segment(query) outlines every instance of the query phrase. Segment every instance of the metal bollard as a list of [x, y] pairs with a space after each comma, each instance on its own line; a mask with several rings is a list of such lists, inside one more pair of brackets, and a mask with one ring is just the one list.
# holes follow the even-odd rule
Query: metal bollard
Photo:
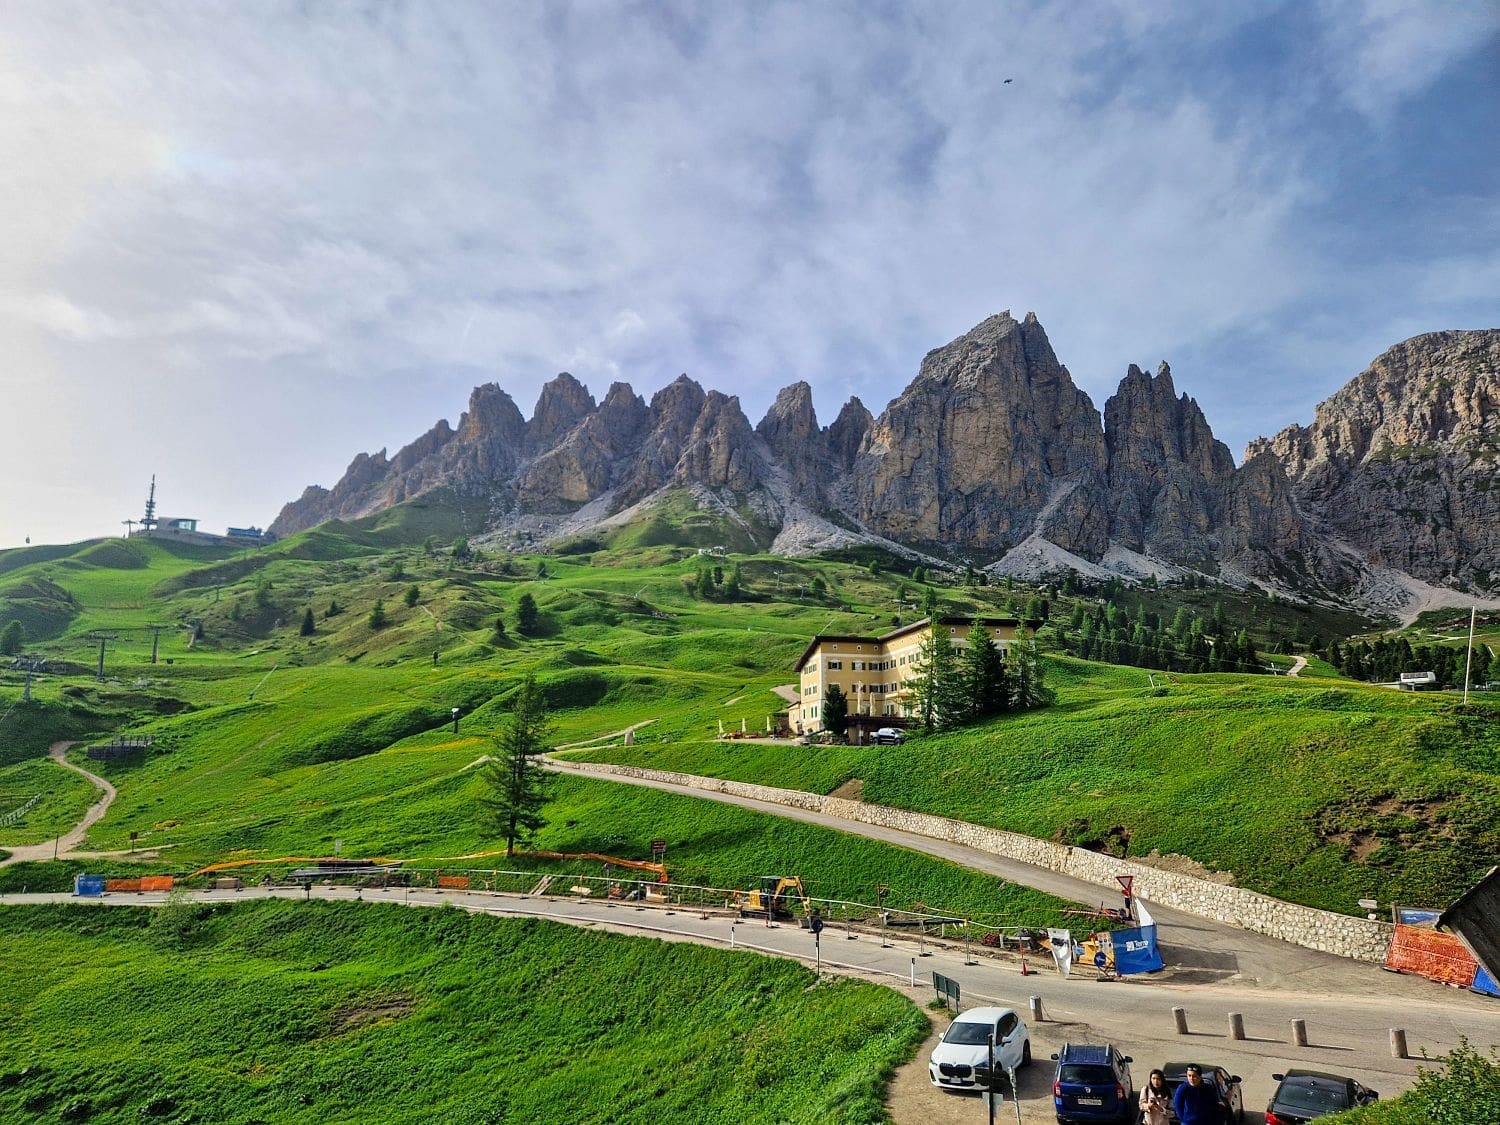
[[1045, 1022], [1045, 1017], [1043, 1011], [1041, 997], [1033, 995], [1029, 999], [1029, 1005], [1031, 1020], [1036, 1023]]
[[736, 923], [732, 920], [731, 927], [730, 944], [731, 948], [735, 948], [736, 944]]
[[1292, 1045], [1300, 1047], [1306, 1047], [1308, 1043], [1305, 1020], [1301, 1019], [1293, 1019], [1291, 1022], [1292, 1038]]
[[1188, 1035], [1188, 1030], [1187, 1019], [1185, 1009], [1181, 1007], [1174, 1007], [1172, 1010], [1177, 1035]]
[[915, 988], [917, 983], [916, 976], [916, 957], [911, 958], [910, 973], [910, 981], [911, 987]]
[[1244, 1040], [1245, 1038], [1243, 1015], [1240, 1013], [1230, 1012], [1229, 1016], [1230, 1038], [1234, 1040]]
[[1391, 1057], [1401, 1059], [1408, 1058], [1405, 1029], [1393, 1029], [1389, 1031]]

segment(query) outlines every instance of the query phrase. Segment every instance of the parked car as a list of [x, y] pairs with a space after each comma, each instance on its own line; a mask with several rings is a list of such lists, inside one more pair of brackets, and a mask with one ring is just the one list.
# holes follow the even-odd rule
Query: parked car
[[1132, 1124], [1137, 1120], [1138, 1101], [1130, 1072], [1131, 1057], [1122, 1054], [1112, 1045], [1065, 1044], [1060, 1052], [1051, 1057], [1058, 1061], [1053, 1084], [1054, 1107], [1059, 1125], [1102, 1121]]
[[[1012, 1008], [981, 1007], [967, 1010], [957, 1016], [933, 1051], [929, 1065], [931, 1084], [945, 1090], [968, 1091], [996, 1089], [1008, 1071], [1026, 1066], [1031, 1062], [1031, 1044], [1026, 1024]], [[996, 1074], [992, 1079], [989, 1070], [989, 1047], [992, 1032], [994, 1037]]]
[[[1229, 1121], [1237, 1125], [1244, 1120], [1244, 1107], [1240, 1076], [1231, 1074], [1222, 1067], [1199, 1062], [1191, 1063], [1200, 1068], [1203, 1083], [1217, 1089], [1221, 1101], [1229, 1106]], [[1175, 1093], [1176, 1088], [1186, 1080], [1186, 1071], [1190, 1063], [1184, 1062], [1166, 1062], [1162, 1068], [1168, 1088]], [[1176, 1122], [1176, 1114], [1169, 1111], [1169, 1120]]]
[[897, 745], [902, 744], [905, 740], [904, 732], [897, 728], [883, 727], [875, 730], [870, 738], [873, 744], [890, 744]]
[[1317, 1118], [1373, 1103], [1378, 1100], [1378, 1093], [1347, 1077], [1321, 1072], [1289, 1069], [1285, 1074], [1273, 1074], [1280, 1083], [1266, 1110], [1266, 1125], [1299, 1125]]

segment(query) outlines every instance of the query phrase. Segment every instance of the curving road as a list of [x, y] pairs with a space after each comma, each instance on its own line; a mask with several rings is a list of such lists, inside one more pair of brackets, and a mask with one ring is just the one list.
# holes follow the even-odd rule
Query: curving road
[[[1447, 990], [1421, 979], [1388, 973], [1375, 966], [1319, 952], [1153, 903], [1151, 907], [1164, 957], [1176, 968], [1177, 981], [1285, 993], [1383, 997], [1392, 1002], [1418, 1002], [1447, 994]], [[943, 859], [1075, 902], [1096, 903], [1115, 894], [1099, 886], [1051, 870], [1000, 857], [959, 844], [896, 829], [841, 819], [824, 813], [650, 779], [602, 773], [562, 759], [546, 758], [543, 764], [558, 772], [626, 785], [637, 785], [704, 800], [711, 800], [877, 840]], [[1482, 1007], [1485, 1002], [1473, 996], [1474, 1003]]]
[[[825, 972], [884, 982], [922, 1004], [931, 997], [930, 974], [935, 970], [960, 982], [964, 1007], [999, 1003], [1027, 1013], [1031, 996], [1040, 1002], [1044, 1019], [1028, 1021], [1039, 1064], [1021, 1076], [1022, 1125], [1052, 1119], [1047, 1055], [1065, 1041], [1112, 1041], [1123, 1045], [1143, 1068], [1183, 1056], [1218, 1061], [1243, 1077], [1248, 1121], [1255, 1122], [1274, 1085], [1271, 1074], [1295, 1065], [1351, 1074], [1389, 1096], [1412, 1084], [1418, 1062], [1389, 1056], [1388, 1028], [1405, 1028], [1411, 1052], [1438, 1056], [1455, 1046], [1461, 1033], [1480, 1045], [1500, 1041], [1500, 1005], [1430, 985], [1431, 997], [1395, 1006], [1375, 991], [1363, 997], [1278, 993], [1263, 989], [1164, 984], [1140, 979], [1101, 984], [1085, 972], [1065, 980], [1050, 968], [1022, 977], [1015, 957], [969, 956], [964, 947], [834, 929], [825, 930], [818, 950], [809, 932], [791, 924], [768, 927], [761, 920], [740, 921], [723, 912], [678, 905], [581, 900], [472, 891], [316, 887], [311, 889], [265, 888], [197, 893], [199, 901], [228, 902], [257, 898], [352, 900], [416, 907], [451, 906], [506, 917], [541, 917], [577, 926], [750, 951], [820, 964]], [[978, 1119], [983, 1111], [972, 1098], [951, 1097], [924, 1085], [925, 1054], [899, 1075], [891, 1095], [896, 1120], [933, 1125]], [[6, 904], [77, 902], [100, 907], [161, 904], [167, 895], [147, 892], [79, 901], [66, 894], [0, 896], [0, 920]], [[1233, 1040], [1226, 1035], [1228, 1012], [1242, 1014], [1249, 1039]], [[1290, 1019], [1305, 1018], [1310, 1046], [1290, 1045]], [[1175, 1035], [1172, 1008], [1186, 1008], [1191, 1035]], [[1007, 1105], [999, 1121], [1012, 1121], [1015, 1108]]]

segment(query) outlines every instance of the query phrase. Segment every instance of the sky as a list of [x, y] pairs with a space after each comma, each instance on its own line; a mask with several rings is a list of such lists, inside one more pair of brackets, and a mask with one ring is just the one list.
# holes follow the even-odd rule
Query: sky
[[157, 515], [197, 517], [205, 529], [267, 524], [310, 483], [332, 486], [357, 452], [400, 448], [444, 416], [455, 423], [475, 384], [498, 381], [529, 417], [541, 384], [567, 369], [601, 398], [616, 379], [647, 397], [682, 372], [739, 398], [753, 425], [785, 384], [808, 380], [823, 425], [853, 393], [877, 414], [916, 374], [922, 357], [998, 311], [1036, 311], [1062, 361], [1100, 409], [1131, 362], [1152, 369], [1164, 359], [1238, 458], [1248, 440], [1298, 422], [1390, 345], [1425, 330], [1500, 327], [1500, 7], [1486, 0], [961, 2], [560, 3], [7, 0], [0, 8], [0, 502], [0, 547], [121, 534], [157, 476]]

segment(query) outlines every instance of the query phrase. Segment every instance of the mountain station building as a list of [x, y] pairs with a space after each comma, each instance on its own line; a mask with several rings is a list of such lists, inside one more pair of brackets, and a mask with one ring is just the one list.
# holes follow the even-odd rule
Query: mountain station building
[[829, 685], [837, 683], [846, 697], [852, 740], [862, 742], [865, 731], [885, 726], [900, 727], [915, 711], [916, 703], [910, 682], [921, 673], [922, 647], [933, 628], [946, 629], [956, 654], [966, 648], [971, 631], [977, 627], [986, 631], [1003, 655], [1022, 634], [1042, 624], [1013, 618], [977, 618], [945, 617], [935, 620], [927, 617], [879, 636], [816, 635], [797, 662], [799, 699], [787, 709], [789, 731], [810, 734], [824, 730], [823, 701]]

